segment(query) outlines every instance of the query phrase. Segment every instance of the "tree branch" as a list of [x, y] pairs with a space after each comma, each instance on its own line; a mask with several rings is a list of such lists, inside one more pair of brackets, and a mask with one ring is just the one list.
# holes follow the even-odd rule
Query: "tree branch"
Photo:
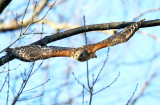
[[[58, 33], [48, 36], [47, 36], [40, 40], [33, 43], [31, 44], [34, 45], [47, 45], [47, 44], [52, 42], [58, 40], [68, 37], [79, 34], [84, 32], [97, 31], [102, 30], [113, 29], [117, 29], [124, 28], [129, 25], [134, 23], [136, 22], [114, 22], [110, 23], [99, 24], [84, 26], [76, 28], [62, 32]], [[146, 27], [159, 26], [160, 24], [160, 19], [156, 19], [158, 20], [152, 20], [143, 22], [141, 26], [141, 28]]]
[[8, 5], [12, 0], [0, 0], [0, 15], [3, 11]]
[[[113, 22], [111, 23], [98, 24], [92, 25], [84, 26], [76, 28], [62, 32], [58, 33], [48, 36], [44, 37], [44, 38], [33, 43], [31, 44], [34, 45], [40, 45], [44, 46], [51, 42], [65, 38], [75, 35], [85, 32], [96, 31], [102, 30], [113, 29], [118, 29], [123, 28], [131, 24], [136, 23], [134, 22]], [[159, 26], [160, 24], [160, 19], [156, 19], [158, 20], [152, 20], [143, 22], [141, 26], [141, 28], [146, 27]], [[10, 56], [6, 55], [0, 58], [0, 66], [14, 59], [13, 57], [8, 57]]]

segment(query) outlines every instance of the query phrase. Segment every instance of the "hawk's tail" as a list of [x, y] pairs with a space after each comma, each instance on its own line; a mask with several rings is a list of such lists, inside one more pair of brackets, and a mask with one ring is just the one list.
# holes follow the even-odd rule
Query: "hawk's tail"
[[126, 30], [132, 32], [130, 33], [134, 32], [133, 33], [137, 31], [145, 20], [144, 18], [143, 20], [141, 20], [128, 26], [123, 30], [125, 31]]
[[9, 55], [12, 55], [14, 52], [15, 51], [14, 48], [8, 48], [4, 51]]

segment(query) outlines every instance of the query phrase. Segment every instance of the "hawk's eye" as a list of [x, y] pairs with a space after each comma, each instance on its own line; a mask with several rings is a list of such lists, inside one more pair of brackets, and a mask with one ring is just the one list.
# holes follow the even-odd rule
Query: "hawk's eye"
[[80, 54], [80, 56], [83, 56], [83, 54]]

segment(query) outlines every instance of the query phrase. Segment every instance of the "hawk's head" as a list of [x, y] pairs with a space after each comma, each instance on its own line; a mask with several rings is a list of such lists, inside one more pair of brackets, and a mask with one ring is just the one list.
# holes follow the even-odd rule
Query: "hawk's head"
[[78, 49], [75, 53], [73, 58], [75, 58], [77, 60], [82, 62], [85, 61], [89, 60], [91, 58], [96, 58], [98, 57], [94, 54], [96, 53], [90, 53], [86, 50], [82, 48], [80, 49]]

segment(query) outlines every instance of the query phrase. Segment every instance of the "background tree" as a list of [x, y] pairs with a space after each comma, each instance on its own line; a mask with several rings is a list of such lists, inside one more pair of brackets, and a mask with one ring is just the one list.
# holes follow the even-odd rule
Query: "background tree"
[[[95, 105], [99, 104], [103, 105], [110, 104], [119, 105], [123, 104], [140, 105], [144, 104], [147, 105], [153, 104], [154, 105], [159, 105], [159, 84], [157, 80], [159, 80], [159, 33], [159, 27], [142, 28], [126, 43], [101, 50], [97, 52], [98, 58], [96, 59], [89, 60], [88, 65], [84, 62], [79, 62], [71, 58], [52, 58], [42, 61], [37, 61], [33, 63], [26, 63], [7, 56], [4, 50], [8, 47], [15, 47], [32, 44], [48, 45], [70, 47], [79, 47], [86, 44], [85, 40], [87, 39], [87, 43], [94, 43], [98, 42], [117, 32], [114, 30], [100, 30], [101, 27], [95, 29], [93, 24], [116, 22], [120, 22], [112, 24], [112, 28], [118, 29], [123, 28], [132, 23], [121, 22], [123, 21], [137, 21], [144, 18], [147, 20], [153, 20], [155, 21], [150, 21], [144, 24], [144, 26], [158, 25], [160, 24], [159, 15], [159, 7], [160, 1], [156, 0], [143, 2], [139, 0], [135, 1], [131, 1], [115, 0], [116, 1], [103, 0], [99, 1], [95, 0], [81, 0], [77, 1], [73, 0], [59, 0], [55, 1], [41, 0], [33, 0], [25, 1], [13, 0], [8, 6], [1, 14], [0, 32], [1, 67], [0, 97], [1, 98], [0, 103], [4, 104], [31, 105], [29, 104], [54, 105], [62, 104], [73, 105], [90, 104]], [[92, 26], [89, 31], [83, 24]], [[83, 34], [87, 31], [86, 36]], [[95, 86], [92, 88], [92, 83]], [[75, 30], [76, 27], [80, 27]], [[92, 82], [96, 80], [96, 83]]]

